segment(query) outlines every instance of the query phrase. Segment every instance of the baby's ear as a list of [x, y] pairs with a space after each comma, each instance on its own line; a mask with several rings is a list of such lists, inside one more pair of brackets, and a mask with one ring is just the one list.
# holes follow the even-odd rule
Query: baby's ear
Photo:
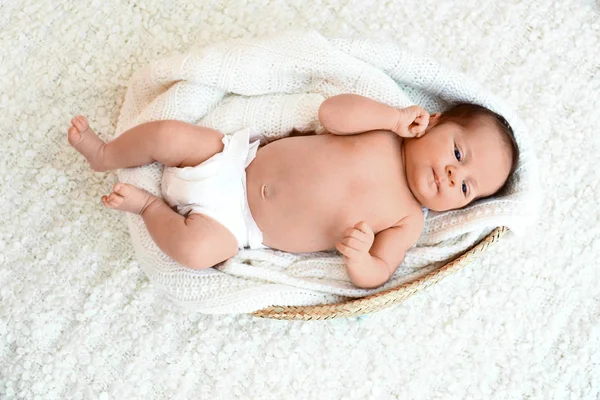
[[439, 124], [440, 121], [441, 113], [437, 112], [438, 113], [431, 114], [429, 120], [429, 122], [427, 128], [431, 128]]

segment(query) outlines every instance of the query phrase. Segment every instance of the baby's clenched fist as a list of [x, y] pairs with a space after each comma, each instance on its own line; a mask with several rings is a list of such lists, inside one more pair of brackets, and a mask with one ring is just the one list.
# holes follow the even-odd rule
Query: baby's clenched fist
[[343, 233], [341, 242], [336, 244], [336, 249], [343, 255], [346, 262], [358, 262], [371, 257], [369, 251], [374, 241], [374, 232], [366, 222], [362, 221], [351, 228], [346, 229]]
[[417, 105], [413, 105], [402, 109], [397, 110], [398, 114], [396, 124], [392, 130], [401, 137], [410, 138], [419, 138], [425, 133], [429, 123], [430, 115], [425, 109]]

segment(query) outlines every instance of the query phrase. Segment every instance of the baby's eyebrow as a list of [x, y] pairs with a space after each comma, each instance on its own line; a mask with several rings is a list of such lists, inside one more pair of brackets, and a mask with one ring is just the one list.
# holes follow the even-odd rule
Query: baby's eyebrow
[[[471, 160], [473, 159], [473, 152], [471, 147], [470, 147], [467, 139], [466, 139], [462, 142], [461, 147], [464, 153], [466, 153], [467, 157]], [[472, 187], [478, 191], [479, 191], [479, 186], [477, 180], [473, 177], [472, 173], [470, 179], [470, 180]]]

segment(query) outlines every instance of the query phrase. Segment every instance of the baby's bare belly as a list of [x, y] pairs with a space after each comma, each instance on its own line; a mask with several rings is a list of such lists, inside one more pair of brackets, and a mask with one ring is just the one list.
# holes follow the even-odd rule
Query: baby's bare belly
[[361, 221], [366, 221], [376, 233], [392, 226], [406, 215], [410, 204], [414, 199], [407, 188], [402, 163], [400, 141], [394, 133], [376, 132], [350, 136], [327, 135], [292, 137], [278, 140], [267, 145], [259, 150], [256, 157], [247, 168], [247, 193], [250, 210], [263, 235], [263, 243], [269, 247], [290, 252], [308, 252], [332, 249], [341, 238], [343, 231]]

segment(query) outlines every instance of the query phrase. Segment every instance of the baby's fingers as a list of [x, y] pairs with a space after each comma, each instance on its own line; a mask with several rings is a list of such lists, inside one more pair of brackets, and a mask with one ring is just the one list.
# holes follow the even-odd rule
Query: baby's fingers
[[342, 242], [340, 242], [336, 244], [336, 248], [341, 254], [350, 259], [358, 257], [361, 253], [360, 251], [351, 247], [350, 247]]
[[349, 247], [350, 248], [363, 252], [367, 251], [370, 246], [366, 243], [356, 238], [352, 237], [346, 237], [342, 239], [341, 243]]
[[368, 234], [359, 230], [355, 228], [349, 228], [344, 231], [342, 239], [352, 238], [358, 241], [358, 242], [365, 243], [365, 244], [370, 242], [370, 239]]
[[425, 110], [425, 114], [422, 114], [415, 118], [415, 120], [409, 125], [408, 129], [411, 134], [418, 138], [422, 136], [425, 132], [429, 124], [429, 115]]
[[370, 236], [374, 235], [374, 233], [370, 226], [364, 221], [361, 221], [354, 226], [353, 229], [357, 230], [363, 233], [368, 236]]
[[353, 237], [366, 244], [368, 248], [373, 244], [374, 238], [374, 233], [370, 226], [365, 222], [363, 221], [358, 223], [352, 228], [352, 232], [349, 236]]

